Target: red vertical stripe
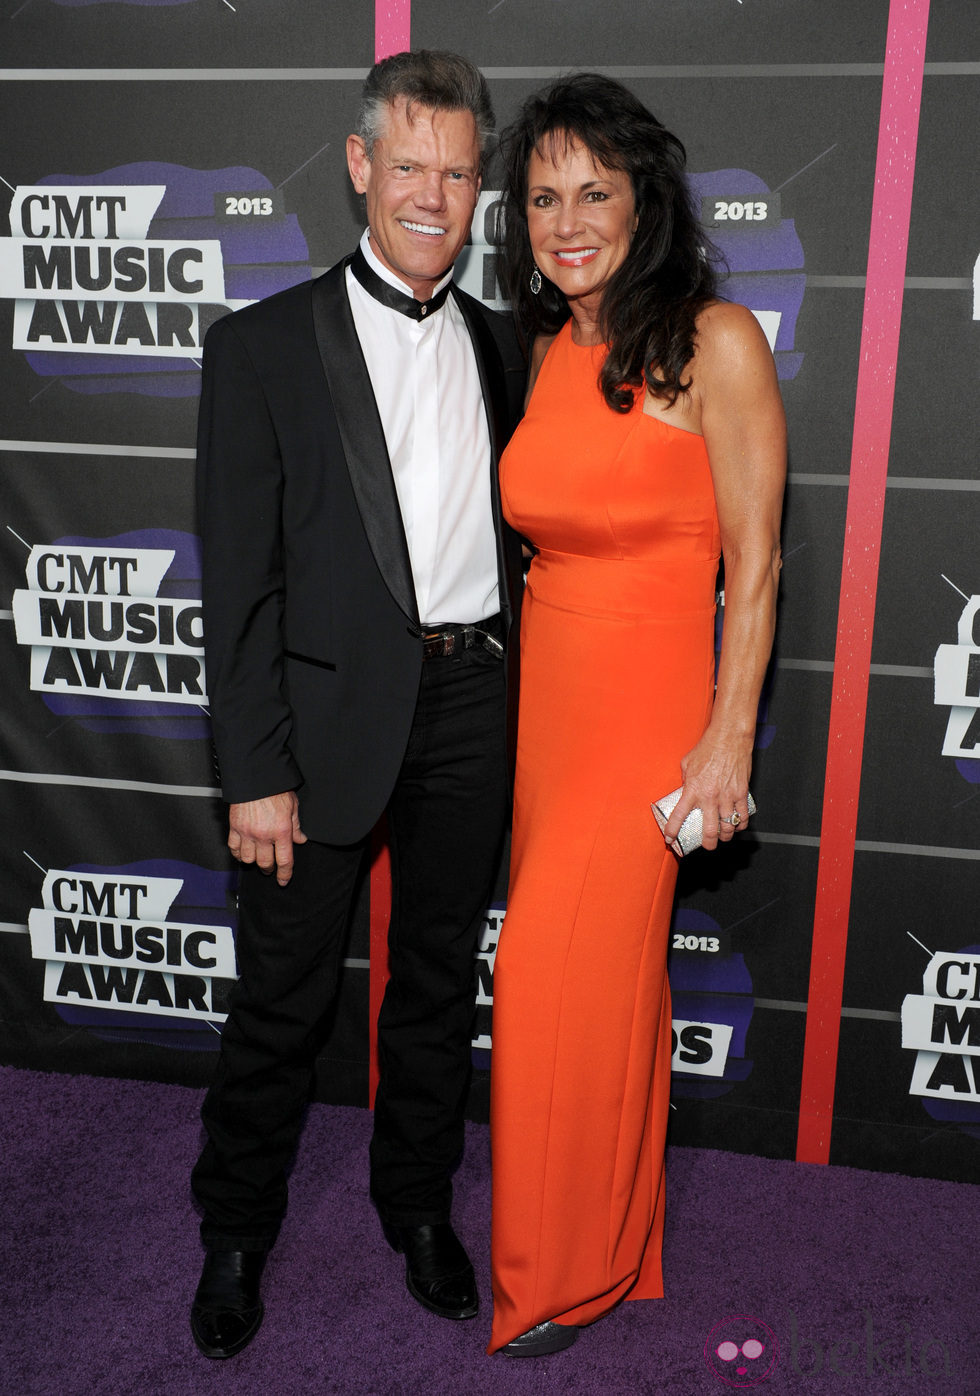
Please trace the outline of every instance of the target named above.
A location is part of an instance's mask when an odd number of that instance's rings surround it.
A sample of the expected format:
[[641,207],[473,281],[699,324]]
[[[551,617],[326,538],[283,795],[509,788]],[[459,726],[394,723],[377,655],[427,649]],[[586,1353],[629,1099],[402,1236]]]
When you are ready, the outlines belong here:
[[829,1158],[845,961],[883,515],[929,5],[929,0],[891,0],[886,50],[853,438],[817,886],[797,1154],[799,1161],[826,1163]]
[[369,982],[369,1107],[373,1108],[379,1077],[377,1053],[377,1021],[388,978],[388,933],[391,905],[391,885],[390,856],[386,838],[386,824],[383,819],[376,829],[372,841],[369,891],[370,901],[369,926],[370,963]]

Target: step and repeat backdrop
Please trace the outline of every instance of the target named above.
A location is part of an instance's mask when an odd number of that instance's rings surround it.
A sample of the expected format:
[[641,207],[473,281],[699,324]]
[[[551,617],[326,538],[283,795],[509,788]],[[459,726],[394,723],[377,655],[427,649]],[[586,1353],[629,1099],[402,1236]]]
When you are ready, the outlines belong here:
[[[0,174],[0,361],[2,365],[0,648],[4,676],[0,733],[0,1060],[23,1066],[203,1084],[210,1078],[235,961],[235,882],[209,740],[206,647],[192,491],[201,338],[216,317],[323,271],[354,246],[363,224],[343,160],[363,75],[375,57],[408,45],[458,49],[486,71],[502,125],[525,96],[561,70],[600,67],[624,80],[685,143],[701,216],[731,269],[726,293],[755,311],[774,351],[791,430],[781,612],[774,664],[760,705],[753,784],[760,815],[727,852],[685,860],[672,935],[675,1142],[955,1178],[975,1177],[980,1163],[980,587],[976,405],[980,367],[980,208],[974,162],[980,56],[969,0],[495,0],[319,3],[315,0],[10,0],[2,25],[4,158]],[[342,993],[317,1079],[321,1099],[368,1104],[372,984],[380,983],[383,879],[366,875],[352,925]],[[503,867],[477,963],[472,1113],[482,1116],[492,1049],[493,963],[507,905]],[[458,278],[499,309],[492,172]]]

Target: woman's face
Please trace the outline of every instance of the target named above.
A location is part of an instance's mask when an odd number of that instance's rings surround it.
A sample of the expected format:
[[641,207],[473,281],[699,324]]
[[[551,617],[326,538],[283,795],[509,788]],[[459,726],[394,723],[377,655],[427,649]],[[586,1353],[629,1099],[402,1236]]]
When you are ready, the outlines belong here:
[[529,161],[527,215],[531,247],[537,267],[572,301],[599,294],[626,257],[637,222],[634,194],[628,173],[598,164],[586,147],[571,139],[563,141],[560,135],[543,152],[534,150]]

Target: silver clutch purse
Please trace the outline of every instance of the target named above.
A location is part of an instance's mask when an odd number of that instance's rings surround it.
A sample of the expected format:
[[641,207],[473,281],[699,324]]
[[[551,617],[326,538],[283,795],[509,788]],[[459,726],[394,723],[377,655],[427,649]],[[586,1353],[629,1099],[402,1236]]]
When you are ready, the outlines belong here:
[[[703,841],[703,822],[702,811],[698,806],[689,812],[680,827],[672,847],[677,856],[685,856],[701,846]],[[662,833],[683,791],[681,787],[651,804],[651,808]],[[757,806],[750,792],[747,796],[747,806],[749,815],[755,815]]]

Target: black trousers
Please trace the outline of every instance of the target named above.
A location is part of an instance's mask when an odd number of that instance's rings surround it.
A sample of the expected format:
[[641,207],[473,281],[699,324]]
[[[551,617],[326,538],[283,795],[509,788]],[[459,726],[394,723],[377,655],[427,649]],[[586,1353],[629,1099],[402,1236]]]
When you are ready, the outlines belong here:
[[[507,807],[503,664],[485,649],[425,661],[408,748],[387,809],[392,859],[392,917],[389,935],[389,980],[378,1021],[380,1079],[371,1149],[371,1193],[384,1221],[416,1226],[449,1220],[452,1170],[461,1152],[475,1002],[475,952],[500,848]],[[223,1032],[217,1072],[201,1113],[208,1139],[191,1177],[194,1194],[203,1210],[202,1241],[212,1249],[267,1249],[274,1243],[287,1204],[287,1175],[311,1092],[314,1059],[322,1043],[335,993],[364,844],[340,847],[311,841],[295,847],[294,875],[285,889],[253,867],[242,868],[236,948],[240,973]]]

